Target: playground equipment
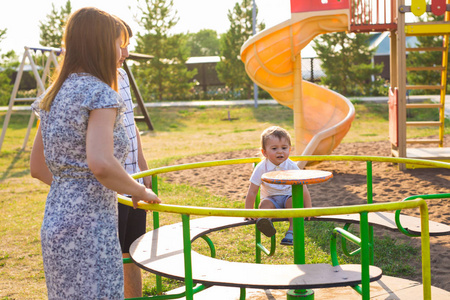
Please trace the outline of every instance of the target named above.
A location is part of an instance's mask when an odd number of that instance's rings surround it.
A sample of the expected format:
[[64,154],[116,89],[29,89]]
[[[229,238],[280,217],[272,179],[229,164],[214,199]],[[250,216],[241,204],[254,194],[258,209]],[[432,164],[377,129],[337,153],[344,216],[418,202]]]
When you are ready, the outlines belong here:
[[[405,0],[398,2],[399,11],[393,11],[393,16],[397,21],[397,27],[391,40],[391,76],[390,107],[390,117],[392,155],[398,157],[405,157],[431,159],[445,161],[450,161],[450,149],[443,147],[444,138],[445,104],[445,99],[447,83],[448,50],[450,27],[449,1],[431,1],[431,5],[426,5],[425,1],[412,0],[411,6],[405,6]],[[406,62],[407,52],[418,51],[424,52],[437,51],[442,53],[442,62],[440,66],[407,67]],[[414,86],[406,84],[406,72],[415,72],[424,70],[440,72],[441,82],[434,85],[424,85]],[[424,103],[407,104],[406,99],[407,91],[416,89],[429,90],[440,90],[440,102],[436,104]],[[426,35],[443,36],[442,47],[411,48],[406,45],[406,36],[423,36]],[[407,110],[412,108],[427,109],[439,109],[439,121],[432,121],[412,122],[407,120]],[[438,139],[416,139],[408,138],[406,128],[410,126],[429,126],[438,128]],[[429,11],[436,15],[445,15],[444,22],[406,23],[406,14],[411,13],[418,17]],[[438,147],[412,148],[406,146],[411,143],[418,143],[432,145],[438,144]]]
[[144,105],[144,101],[141,95],[136,82],[130,68],[127,63],[127,60],[148,60],[153,58],[153,56],[135,53],[130,53],[128,58],[123,62],[123,67],[127,74],[130,82],[130,86],[135,96],[136,101],[138,105],[141,115],[135,114],[135,118],[134,118],[136,122],[145,122],[149,130],[153,132],[154,128],[147,110]]
[[[391,57],[391,86],[398,110],[394,112],[399,124],[406,124],[406,118],[401,117],[405,109],[406,85],[398,82],[404,81],[406,48],[397,45],[405,35],[405,25],[397,14],[397,8],[403,13],[408,11],[403,0],[392,1],[389,8],[385,2],[339,0],[317,1],[291,1],[292,18],[253,37],[242,46],[241,55],[249,75],[259,86],[265,89],[278,101],[294,110],[295,145],[298,156],[290,157],[301,165],[310,162],[334,160],[353,161],[367,161],[367,204],[353,206],[274,210],[246,210],[147,204],[143,204],[142,208],[154,211],[154,230],[147,233],[134,242],[130,249],[132,260],[142,268],[156,274],[185,281],[185,291],[180,293],[150,297],[156,299],[192,298],[211,286],[239,287],[239,299],[245,299],[246,288],[289,289],[288,299],[299,298],[314,299],[311,288],[350,286],[364,299],[369,299],[373,290],[383,299],[390,296],[402,299],[430,299],[434,296],[444,299],[450,298],[450,293],[431,286],[429,235],[450,234],[450,226],[429,221],[425,199],[450,198],[450,194],[412,196],[395,203],[372,203],[372,162],[387,162],[402,165],[410,164],[418,166],[438,168],[450,168],[448,163],[407,158],[401,142],[395,158],[381,157],[328,156],[338,145],[349,129],[354,116],[354,108],[348,99],[318,86],[301,80],[301,49],[318,34],[337,31],[390,31],[395,38],[391,43],[391,50],[398,55]],[[231,262],[215,259],[215,246],[206,234],[222,229],[252,224],[241,219],[245,217],[294,218],[294,265],[261,265],[261,252],[271,256],[275,250],[273,236],[269,252],[261,243],[260,233],[256,229],[255,264]],[[373,226],[399,230],[409,236],[420,235],[422,246],[422,284],[408,282],[392,286],[389,281],[398,279],[390,277],[382,277],[378,286],[372,283],[381,277],[380,268],[374,267]],[[304,218],[313,216],[316,221],[334,221],[347,223],[344,228],[335,228],[332,233],[330,248],[332,259],[331,265],[311,265],[305,264],[301,230]],[[230,164],[255,163],[259,158],[251,158],[164,167],[135,174],[135,178],[153,175],[153,187],[157,188],[156,175],[165,172]],[[344,253],[352,255],[346,251],[346,240],[361,247],[355,252],[361,254],[361,265],[338,265],[336,250],[336,236],[342,236]],[[181,213],[182,223],[159,227],[159,212]],[[191,251],[191,242],[201,236],[211,249],[211,258]],[[286,184],[293,184],[294,207],[300,207],[302,202],[301,179],[297,178]],[[401,216],[400,210],[420,207],[420,218]],[[413,1],[410,10],[421,14],[426,11],[425,1]],[[359,223],[360,238],[347,231],[348,226]],[[430,10],[442,13],[443,1],[433,1]],[[399,141],[405,139],[406,133],[395,128]],[[433,27],[420,27],[419,32],[430,34]],[[130,200],[119,195],[119,202],[132,206]],[[190,215],[209,216],[190,221]],[[444,111],[444,103],[441,99],[441,104],[433,107]],[[273,174],[268,174],[266,180],[277,180]],[[157,281],[157,289],[161,292],[161,281]],[[322,154],[316,156],[306,154]]]
[[[13,109],[16,102],[33,102],[46,90],[47,80],[51,71],[50,69],[52,62],[55,69],[58,65],[57,56],[61,53],[61,49],[42,47],[38,48],[24,47],[25,51],[16,77],[7,112],[4,121],[0,138],[0,151],[2,146]],[[27,63],[27,58],[36,82],[37,88],[37,93],[36,97],[26,98],[17,98],[17,95],[24,70],[24,68]],[[36,52],[40,50],[44,59],[45,57],[45,66],[42,73],[42,76],[40,75],[36,64],[32,55],[32,51]],[[31,112],[25,138],[22,146],[22,150],[25,149],[35,118],[35,114]]]
[[[281,104],[289,107],[294,110],[295,154],[312,155],[326,155],[331,153],[339,144],[342,139],[349,130],[355,114],[354,107],[348,99],[334,92],[320,86],[302,80],[301,69],[301,50],[316,36],[323,33],[348,30],[349,10],[342,8],[334,10],[297,11],[294,1],[291,1],[291,19],[259,33],[248,40],[241,48],[241,58],[245,65],[247,73],[254,82],[267,91]],[[308,8],[312,8],[309,2],[302,1]],[[316,1],[319,6],[323,6],[320,2]],[[302,162],[303,166],[307,162]]]
[[[45,47],[34,48],[30,47],[24,47],[25,51],[18,71],[5,118],[2,129],[2,133],[0,137],[0,151],[6,134],[6,131],[16,102],[33,102],[43,93],[48,86],[47,78],[49,80],[51,73],[51,66],[53,62],[54,69],[58,67],[58,63],[57,56],[61,53],[61,49]],[[135,96],[141,115],[141,116],[135,114],[135,122],[145,122],[149,130],[153,130],[154,129],[149,115],[146,109],[141,95],[133,75],[125,60],[123,67],[129,78],[131,88]],[[21,81],[25,66],[27,65],[27,59],[30,66],[37,85],[37,90],[36,97],[24,98],[17,98],[17,95]],[[41,51],[42,55],[45,60],[45,65],[42,71],[42,75],[40,75],[37,65],[32,55],[32,51],[36,52]],[[25,138],[21,150],[25,149],[35,118],[35,114],[31,112]],[[152,58],[152,56],[135,53],[130,53],[129,60],[147,60]]]
[[[431,286],[429,235],[443,234],[435,231],[436,226],[429,227],[427,204],[424,199],[443,198],[450,198],[450,194],[429,195],[408,197],[406,201],[386,203],[372,203],[372,163],[410,163],[439,168],[450,168],[450,164],[423,160],[387,157],[333,156],[292,156],[293,161],[367,161],[367,204],[339,207],[327,207],[303,209],[264,210],[226,209],[199,207],[190,207],[159,204],[142,204],[141,208],[153,211],[154,229],[142,236],[133,243],[130,249],[132,260],[142,268],[158,275],[185,281],[185,290],[179,293],[150,297],[156,299],[174,299],[178,298],[193,299],[203,299],[200,292],[212,286],[218,286],[238,288],[238,296],[244,300],[246,296],[246,288],[269,289],[294,289],[292,293],[288,293],[288,299],[294,299],[305,290],[311,289],[350,286],[357,292],[362,299],[369,299],[372,292],[384,299],[391,294],[402,299],[431,299],[432,295],[443,299],[449,297],[450,293]],[[260,256],[262,252],[272,256],[274,251],[267,252],[260,240],[260,234],[256,229],[255,264],[224,261],[215,258],[215,246],[207,234],[221,229],[254,224],[253,221],[243,221],[244,217],[294,218],[294,238],[300,245],[294,244],[294,264],[282,265],[273,265],[261,264]],[[393,228],[377,221],[372,215],[384,216],[387,211],[397,211],[420,207],[420,218],[412,217],[421,229],[418,233],[422,243],[422,284],[409,281],[404,281],[398,284],[397,278],[381,276],[381,270],[374,266],[373,249],[373,226]],[[303,217],[320,216],[316,221],[330,220],[347,223],[359,223],[360,238],[347,231],[348,226],[333,229],[330,247],[332,259],[331,264],[304,264],[304,247],[301,243],[303,230],[299,224],[303,223]],[[261,158],[245,158],[163,167],[138,173],[132,177],[137,178],[153,175],[153,185],[157,190],[157,174],[188,169],[210,167],[233,164],[257,163]],[[337,261],[337,250],[335,242],[338,236],[358,245],[361,249],[355,252],[361,255],[361,265],[339,265]],[[291,174],[285,172],[281,174],[267,174],[267,180],[284,181],[288,184],[300,184],[293,186],[294,207],[301,205],[301,183],[308,183],[309,178],[298,178],[298,174]],[[182,223],[167,225],[159,228],[159,212],[178,213],[182,218]],[[191,250],[191,242],[201,236],[208,244],[211,250],[211,258]],[[331,175],[325,171],[313,176],[317,183],[328,179]],[[403,223],[405,215],[400,215],[398,229],[412,235]],[[132,206],[131,200],[119,195],[119,202]],[[190,215],[209,216],[190,221]],[[344,294],[345,299],[354,299],[355,293],[350,289],[351,296]],[[308,299],[314,299],[314,294],[302,294]],[[353,214],[358,214],[358,220],[347,218]],[[446,227],[446,232],[450,234],[450,226],[439,224]],[[275,248],[273,237],[271,248]],[[343,240],[344,254],[346,248]]]
[[[294,110],[295,149],[297,154],[310,155],[330,154],[338,145],[349,129],[354,116],[354,109],[349,100],[326,89],[301,80],[301,50],[315,37],[320,34],[340,31],[359,32],[391,31],[391,56],[390,65],[391,71],[390,116],[392,155],[398,157],[450,160],[450,150],[443,148],[444,131],[446,82],[448,59],[448,38],[450,31],[450,13],[446,12],[447,4],[442,0],[434,0],[427,6],[425,0],[412,0],[411,6],[405,6],[405,0],[377,1],[359,1],[339,0],[317,1],[291,0],[291,19],[259,33],[248,40],[241,48],[241,58],[251,79],[262,88],[269,92],[274,99]],[[406,67],[406,54],[411,51],[442,51],[442,66]],[[422,71],[425,70],[439,71],[441,75],[441,82],[437,85],[427,86],[423,85],[415,86],[406,85],[406,72]],[[414,89],[440,89],[440,103],[433,104],[427,103],[406,104],[406,91]],[[443,47],[435,48],[406,48],[406,35],[443,35]],[[439,139],[406,139],[406,126],[434,126],[439,128]],[[411,108],[432,109],[439,109],[439,121],[415,122],[407,122],[406,110]],[[440,16],[445,13],[445,22],[405,23],[405,14],[411,12],[418,17],[428,11]],[[439,148],[407,149],[407,143],[439,144]],[[404,169],[404,165],[399,166]]]

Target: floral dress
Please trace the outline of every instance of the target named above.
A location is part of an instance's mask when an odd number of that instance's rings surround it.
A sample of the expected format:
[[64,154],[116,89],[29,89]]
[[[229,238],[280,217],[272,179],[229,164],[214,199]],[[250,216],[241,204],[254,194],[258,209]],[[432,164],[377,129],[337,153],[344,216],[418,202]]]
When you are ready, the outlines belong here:
[[123,299],[123,275],[122,256],[118,238],[117,223],[117,193],[103,186],[88,168],[86,154],[86,136],[90,110],[105,108],[118,108],[114,129],[114,156],[123,164],[127,155],[129,142],[123,123],[123,114],[125,106],[120,96],[107,85],[95,77],[85,73],[70,74],[67,78],[53,102],[49,112],[39,109],[39,99],[32,104],[33,110],[39,115],[44,147],[44,152],[46,163],[53,175],[53,181],[47,198],[43,223],[41,229],[41,239],[44,268],[49,299]]

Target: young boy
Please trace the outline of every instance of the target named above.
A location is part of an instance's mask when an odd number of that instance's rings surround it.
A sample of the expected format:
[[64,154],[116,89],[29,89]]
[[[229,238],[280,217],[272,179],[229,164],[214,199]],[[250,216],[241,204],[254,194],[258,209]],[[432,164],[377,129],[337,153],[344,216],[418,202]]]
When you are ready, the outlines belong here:
[[[256,166],[250,179],[250,184],[246,198],[245,209],[253,209],[259,187],[261,186],[260,196],[261,200],[259,208],[264,209],[292,208],[292,187],[289,185],[281,185],[262,182],[261,178],[264,173],[281,170],[299,170],[297,164],[290,160],[289,156],[291,148],[291,139],[289,133],[284,129],[277,126],[272,126],[263,131],[261,135],[261,149],[262,153],[265,158]],[[261,218],[256,221],[257,228],[264,234],[269,237],[273,236],[276,232],[271,220],[265,218]],[[293,227],[292,220],[290,217],[289,222],[289,228],[281,242],[282,245],[293,245]],[[311,207],[311,198],[306,185],[304,188],[304,208]]]
[[[130,175],[141,171],[148,170],[148,165],[144,156],[139,131],[134,120],[134,106],[131,95],[129,79],[125,70],[121,68],[124,62],[129,57],[128,44],[121,48],[121,57],[118,63],[118,77],[119,93],[125,103],[127,109],[124,114],[124,122],[129,140],[130,150],[125,162],[125,169]],[[118,203],[118,216],[119,238],[123,258],[130,258],[129,249],[131,243],[146,232],[146,210],[134,209],[132,207]],[[135,263],[128,263],[123,265],[124,275],[124,292],[125,298],[135,298],[142,297],[142,279],[141,270]],[[151,188],[151,176],[136,180],[148,188]],[[124,22],[123,22],[128,32],[129,38],[133,36],[131,28]]]

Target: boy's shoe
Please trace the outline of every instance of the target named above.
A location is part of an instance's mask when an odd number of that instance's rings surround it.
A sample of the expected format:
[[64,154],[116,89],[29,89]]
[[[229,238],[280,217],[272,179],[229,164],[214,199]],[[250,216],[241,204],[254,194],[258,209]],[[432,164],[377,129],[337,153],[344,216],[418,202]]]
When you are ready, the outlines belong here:
[[291,246],[293,245],[293,232],[292,230],[288,230],[285,235],[285,236],[282,240],[280,244],[282,245],[286,245]]
[[266,218],[258,218],[256,222],[256,226],[258,230],[268,237],[271,237],[276,234],[276,230],[273,225],[272,221]]

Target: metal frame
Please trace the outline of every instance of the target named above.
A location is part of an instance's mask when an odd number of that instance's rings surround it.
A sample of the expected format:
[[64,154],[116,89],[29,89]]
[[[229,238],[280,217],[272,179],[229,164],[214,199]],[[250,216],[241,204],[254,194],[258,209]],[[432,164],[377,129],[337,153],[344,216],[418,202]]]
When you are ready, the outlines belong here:
[[[13,109],[14,104],[17,102],[34,102],[45,90],[45,86],[50,74],[50,69],[52,62],[55,67],[58,67],[57,55],[61,52],[61,49],[42,47],[44,48],[33,48],[24,46],[25,51],[17,74],[9,103],[8,110],[5,117],[0,138],[0,151],[2,146]],[[36,97],[28,98],[17,98],[17,95],[27,59],[28,59],[30,65],[37,84],[37,93]],[[49,52],[42,75],[40,76],[35,62],[31,53],[31,51],[42,51],[42,54]],[[35,118],[35,114],[31,112],[26,134],[21,150],[25,149]]]

